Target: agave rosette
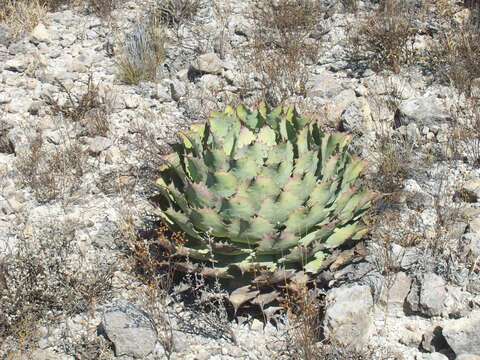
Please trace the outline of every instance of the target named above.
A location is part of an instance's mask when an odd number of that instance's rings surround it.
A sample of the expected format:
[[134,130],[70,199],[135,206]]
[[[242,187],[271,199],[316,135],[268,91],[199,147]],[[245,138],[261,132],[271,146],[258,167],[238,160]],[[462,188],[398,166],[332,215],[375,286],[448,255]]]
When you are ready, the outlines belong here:
[[241,105],[234,109],[230,106],[222,113],[214,113],[206,124],[195,124],[188,133],[181,133],[182,141],[174,146],[175,151],[167,156],[157,183],[161,192],[160,213],[167,225],[186,234],[187,242],[178,246],[176,250],[178,254],[203,262],[219,277],[229,277],[233,269],[250,272],[259,269],[298,268],[314,274],[323,269],[326,258],[348,240],[359,240],[368,231],[361,218],[370,205],[375,195],[370,191],[357,187],[357,181],[366,164],[347,150],[352,136],[342,133],[326,133],[321,130],[318,123],[298,114],[294,108],[278,107],[270,110],[264,103],[253,112]]

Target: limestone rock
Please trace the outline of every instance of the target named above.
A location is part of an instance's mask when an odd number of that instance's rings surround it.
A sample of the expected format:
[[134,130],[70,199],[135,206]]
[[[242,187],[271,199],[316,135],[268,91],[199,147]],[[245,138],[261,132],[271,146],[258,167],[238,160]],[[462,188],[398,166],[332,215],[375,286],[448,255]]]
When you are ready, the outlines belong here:
[[49,32],[43,23],[39,23],[33,30],[31,34],[31,38],[30,41],[35,44],[44,43],[49,43],[50,41],[50,34]]
[[16,57],[11,59],[7,61],[4,65],[4,69],[9,71],[22,73],[27,69],[28,63],[27,59],[23,56],[18,56]]
[[449,120],[450,116],[448,113],[440,103],[436,97],[420,97],[418,98],[413,98],[402,102],[397,110],[395,114],[395,128],[402,126],[406,126],[411,123],[414,123],[421,128],[425,126],[432,128],[437,126]]
[[443,327],[442,333],[448,344],[450,346],[457,356],[464,354],[475,355],[480,356],[480,310],[476,310],[466,317],[448,321]]
[[424,191],[415,180],[411,179],[407,179],[404,184],[404,189],[405,198],[407,205],[410,209],[417,210],[422,209],[426,207],[432,207],[434,204],[434,197]]
[[403,314],[403,309],[406,297],[409,293],[412,282],[412,279],[408,275],[403,272],[392,275],[393,277],[392,285],[388,289],[384,289],[379,301],[381,306],[388,307],[390,312],[398,312],[399,314]]
[[422,336],[421,346],[423,350],[434,353],[434,352],[438,352],[444,350],[448,350],[449,347],[445,339],[442,334],[442,329],[439,325],[427,330]]
[[365,135],[373,131],[373,127],[372,116],[370,107],[368,101],[363,97],[358,97],[351,103],[347,106],[341,115],[342,127],[349,132],[353,132]]
[[117,305],[105,311],[103,318],[102,325],[107,337],[113,343],[116,356],[126,355],[135,358],[143,358],[153,352],[157,339],[157,335],[151,321],[145,313],[131,304],[127,303]]
[[4,45],[6,48],[9,45],[12,39],[9,29],[4,25],[2,24],[0,24],[0,45]]
[[469,202],[477,202],[480,197],[480,179],[470,179],[464,183],[462,188],[461,190],[463,194],[464,197],[468,197],[469,198]]
[[[350,89],[345,89],[347,90],[342,90],[339,94],[334,97],[327,102],[326,115],[329,120],[333,122],[338,122],[339,119],[348,123],[348,119],[349,115],[352,115],[352,110],[361,116],[356,115],[355,117],[357,120],[361,118],[362,127],[364,122],[368,121],[368,118],[364,117],[366,113],[362,107],[361,103],[359,108],[356,106],[357,98],[354,90]],[[351,117],[350,122],[354,122],[356,120]],[[346,111],[351,106],[352,106],[351,110]],[[342,118],[342,114],[345,114],[343,120]]]
[[318,75],[315,75],[307,85],[307,97],[317,97],[321,98],[330,99],[336,96],[342,92],[343,88],[340,81],[334,77],[333,72],[325,71]]
[[464,241],[465,247],[463,253],[466,257],[469,254],[476,258],[476,257],[480,256],[480,232],[471,232],[463,235],[462,237],[463,243]]
[[412,288],[407,298],[407,304],[412,313],[419,313],[425,316],[441,316],[445,310],[445,302],[447,298],[447,291],[445,286],[446,284],[443,278],[433,273],[426,273],[418,279]]
[[135,109],[139,107],[139,99],[136,97],[129,94],[126,94],[123,99],[125,108],[128,109]]
[[178,101],[184,96],[187,94],[187,89],[184,83],[181,81],[177,79],[173,79],[170,84],[170,88],[171,96],[173,100]]
[[205,73],[220,75],[224,67],[223,61],[214,53],[208,53],[206,54],[200,55],[194,63],[193,68],[198,71]]
[[373,305],[373,300],[369,286],[359,285],[354,285],[350,287],[343,287],[332,289],[327,295],[326,301],[327,305],[324,324],[327,337],[334,341],[347,346],[352,346],[359,349],[363,348],[366,344],[369,338],[373,323],[373,321],[370,315]]
[[457,355],[456,360],[480,360],[480,355],[470,354],[462,354],[458,356]]
[[31,360],[71,360],[75,359],[71,356],[66,355],[57,353],[50,349],[36,349],[27,354],[22,353],[14,354],[9,354],[9,359],[16,360],[28,359]]
[[97,155],[111,146],[112,146],[112,142],[113,141],[108,138],[100,136],[97,136],[89,140],[89,143],[88,148],[89,152],[93,155]]
[[448,360],[449,358],[445,355],[441,353],[435,352],[436,353],[426,354],[422,354],[421,360]]

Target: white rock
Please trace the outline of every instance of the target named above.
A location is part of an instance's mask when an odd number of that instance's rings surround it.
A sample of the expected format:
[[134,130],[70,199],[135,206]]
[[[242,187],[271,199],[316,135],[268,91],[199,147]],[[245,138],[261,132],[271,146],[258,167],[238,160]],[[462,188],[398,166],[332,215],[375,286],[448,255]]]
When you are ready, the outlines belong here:
[[10,42],[12,39],[12,37],[8,28],[6,25],[0,24],[0,45],[4,45],[7,48],[10,43]]
[[97,136],[88,140],[88,148],[89,152],[93,155],[97,155],[101,153],[103,151],[109,148],[113,143],[111,139],[105,137],[99,136]]
[[462,237],[465,243],[464,255],[465,254],[466,256],[469,252],[470,253],[475,257],[476,257],[480,256],[480,233],[478,232],[471,232],[463,235]]
[[154,351],[155,345],[157,341],[157,335],[151,321],[144,312],[140,310],[133,305],[128,303],[115,306],[105,311],[103,318],[102,325],[107,336],[114,345],[116,357],[124,355],[142,359]]
[[106,150],[106,152],[105,159],[106,163],[111,164],[118,163],[124,159],[124,157],[122,154],[121,150],[116,146],[113,146]]
[[407,125],[414,122],[417,126],[422,127],[427,126],[431,128],[434,126],[438,126],[442,123],[450,119],[450,114],[446,111],[444,107],[436,97],[431,96],[427,97],[413,98],[402,102],[399,107],[395,115],[395,127],[397,128],[403,125]]
[[453,21],[458,25],[462,25],[466,24],[469,19],[470,19],[471,13],[470,9],[467,8],[463,9],[463,10],[455,12],[452,17]]
[[471,219],[468,224],[471,232],[475,233],[480,234],[480,217],[476,217],[472,219]]
[[480,199],[480,179],[474,178],[476,179],[471,179],[467,181],[463,184],[462,190],[463,190],[473,195],[478,199]]
[[446,284],[443,278],[433,273],[426,273],[417,280],[416,284],[412,287],[407,299],[407,303],[411,311],[422,314],[426,316],[441,316],[445,311],[445,304],[447,297],[447,291],[445,286]]
[[385,307],[388,307],[389,312],[395,312],[399,314],[403,314],[403,309],[406,298],[410,290],[412,279],[408,275],[403,272],[399,272],[399,273],[391,275],[393,278],[392,285],[384,290],[380,299],[380,304]]
[[364,97],[359,97],[349,104],[341,114],[341,118],[342,124],[345,130],[352,132],[359,133],[365,135],[372,133],[374,125],[373,126],[371,110],[368,102]]
[[480,355],[470,354],[462,354],[458,356],[457,355],[456,360],[480,360]]
[[167,102],[172,100],[172,96],[171,96],[170,92],[173,88],[173,86],[170,87],[170,89],[166,86],[162,84],[157,84],[156,87],[155,91],[152,95],[152,98],[160,101],[161,102]]
[[38,349],[33,351],[29,354],[28,359],[35,360],[73,360],[74,358],[70,356],[63,354],[59,354],[50,349]]
[[23,56],[18,56],[14,58],[7,61],[6,62],[4,66],[4,69],[10,71],[16,72],[20,72],[21,73],[25,71],[28,65],[28,63],[27,59]]
[[177,79],[173,79],[170,83],[171,96],[175,101],[179,101],[182,97],[186,95],[187,91],[186,85],[181,81]]
[[74,43],[77,39],[77,38],[74,34],[70,33],[66,33],[66,34],[61,35],[61,43],[62,47],[69,47],[74,44]]
[[464,354],[480,355],[480,309],[472,312],[469,316],[459,319],[451,320],[445,323],[443,327],[442,333],[448,344],[450,346],[457,356]]
[[194,63],[193,68],[201,72],[220,75],[224,67],[223,61],[214,53],[208,53],[206,54],[200,55]]
[[[356,103],[357,99],[355,92],[351,89],[347,89],[340,92],[340,93],[327,101],[327,111],[326,115],[328,119],[337,122],[341,117],[344,112],[350,105]],[[361,109],[362,114],[365,109]],[[362,122],[364,120],[362,117]]]
[[23,207],[24,207],[24,202],[23,204],[22,198],[19,194],[15,194],[6,199],[11,209],[16,213],[20,212]]
[[222,88],[221,80],[218,76],[210,74],[204,74],[200,79],[199,84],[201,88],[205,91],[218,91]]
[[323,98],[330,99],[336,96],[342,92],[343,88],[339,79],[335,78],[334,74],[328,71],[325,71],[320,74],[313,76],[307,85],[307,97],[318,97]]
[[7,104],[11,102],[11,96],[6,93],[0,93],[0,105],[3,105]]
[[324,323],[326,336],[335,342],[347,346],[351,346],[357,349],[363,349],[368,342],[372,328],[373,322],[371,315],[373,304],[373,300],[369,286],[358,285],[354,285],[350,287],[345,287],[335,288],[329,291],[327,295],[326,302],[325,322]]
[[126,109],[134,109],[138,108],[139,104],[139,100],[135,96],[129,95],[128,94],[124,96],[124,104]]
[[414,179],[405,179],[403,190],[405,197],[406,202],[408,207],[413,210],[417,210],[433,206],[434,202],[434,198],[430,194],[426,193]]
[[421,360],[447,360],[450,358],[440,353],[436,352],[434,353],[426,354],[422,354]]
[[32,103],[32,102],[31,98],[25,97],[14,97],[11,102],[6,105],[5,107],[6,111],[13,114],[17,113],[18,114],[23,114],[27,113]]
[[43,23],[39,23],[32,31],[30,41],[35,44],[44,43],[49,43],[50,41],[50,34],[49,32]]

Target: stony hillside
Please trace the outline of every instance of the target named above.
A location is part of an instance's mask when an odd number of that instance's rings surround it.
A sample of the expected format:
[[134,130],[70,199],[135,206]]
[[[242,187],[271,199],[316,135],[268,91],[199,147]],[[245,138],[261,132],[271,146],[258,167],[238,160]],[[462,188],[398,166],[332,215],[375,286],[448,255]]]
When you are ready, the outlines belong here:
[[[307,0],[301,1],[279,0],[0,0],[0,354],[3,359],[376,359],[480,360],[480,3],[473,1],[461,3],[450,0]],[[352,152],[369,162],[361,183],[379,195],[364,220],[371,230],[364,240],[343,250],[301,289],[270,306],[257,302],[235,312],[229,290],[196,274],[182,275],[160,268],[159,241],[170,233],[160,225],[156,181],[169,145],[179,141],[177,133],[195,123],[204,123],[211,113],[242,103],[253,108],[263,101],[271,105],[294,105],[298,112],[318,121],[325,130],[353,134]]]

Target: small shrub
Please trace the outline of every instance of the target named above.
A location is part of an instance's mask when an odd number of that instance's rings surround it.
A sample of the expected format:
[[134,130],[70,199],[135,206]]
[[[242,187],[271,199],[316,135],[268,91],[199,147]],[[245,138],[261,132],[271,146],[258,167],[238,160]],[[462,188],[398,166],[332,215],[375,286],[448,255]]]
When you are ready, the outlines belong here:
[[165,24],[170,27],[177,28],[184,24],[191,22],[205,5],[203,0],[157,0],[155,7],[156,16]]
[[459,26],[440,34],[437,44],[432,48],[431,55],[433,66],[436,71],[437,76],[440,80],[449,82],[459,90],[469,96],[472,94],[472,81],[480,77],[480,40],[480,30],[469,20],[466,24]]
[[381,136],[378,142],[377,151],[374,155],[372,161],[376,171],[372,177],[373,183],[373,187],[378,191],[388,196],[395,195],[403,186],[403,182],[408,176],[411,170],[411,163],[413,155],[413,146],[409,142],[402,138],[398,139],[392,139],[387,136]]
[[29,341],[34,341],[35,329],[42,321],[48,321],[48,316],[52,315],[52,320],[59,311],[65,314],[74,314],[91,310],[95,303],[104,300],[110,291],[113,268],[99,260],[93,268],[86,267],[80,253],[75,235],[78,224],[73,222],[55,220],[55,222],[47,222],[42,229],[35,228],[31,236],[19,237],[15,250],[8,254],[1,254],[3,258],[2,272],[4,279],[5,285],[0,287],[0,340],[12,336],[18,340],[30,337]]
[[376,71],[388,69],[398,73],[403,64],[411,63],[415,57],[415,50],[413,46],[415,37],[419,30],[415,22],[416,12],[420,9],[415,9],[408,5],[402,0],[385,0],[381,2],[379,9],[362,21],[358,28],[353,27],[349,37],[349,50],[352,60],[367,65]]
[[281,103],[293,95],[306,95],[306,84],[309,78],[308,64],[316,61],[320,47],[320,41],[311,37],[316,30],[323,13],[320,2],[314,0],[300,1],[283,0],[277,1],[269,0],[267,1],[255,1],[251,16],[254,22],[254,34],[252,52],[247,59],[257,76],[260,83],[263,98],[273,105]]
[[70,333],[65,334],[61,345],[64,353],[71,356],[76,359],[112,360],[114,357],[109,340],[102,336],[98,336],[98,330],[94,329],[81,334],[81,336],[72,337]]
[[67,88],[60,82],[57,83],[60,89],[60,92],[65,99],[64,103],[61,105],[58,99],[48,98],[47,102],[52,109],[54,114],[61,115],[66,118],[82,125],[89,136],[95,136],[99,135],[104,136],[109,132],[109,116],[114,106],[115,98],[110,89],[106,89],[102,92],[99,85],[94,83],[91,73],[88,78],[85,92],[78,95],[74,94],[71,90]]
[[141,81],[153,81],[157,79],[158,67],[165,61],[165,43],[166,39],[164,30],[152,16],[146,23],[139,23],[135,25],[131,33],[126,34],[124,43],[121,47],[120,53],[117,59],[117,66],[120,79],[127,84],[137,84]]
[[324,305],[323,297],[314,289],[308,289],[305,284],[301,284],[295,291],[291,291],[287,297],[284,306],[287,310],[288,326],[286,333],[284,334],[285,340],[285,349],[282,351],[292,359],[312,360],[319,359],[322,352],[321,347],[321,342],[323,338],[322,320]]
[[24,153],[19,155],[16,164],[20,179],[23,184],[29,187],[34,193],[38,202],[47,202],[71,193],[77,188],[80,179],[84,173],[84,167],[86,159],[86,155],[80,145],[74,141],[68,141],[65,145],[59,146],[51,151],[47,150],[43,141],[41,134],[37,134],[30,144],[30,149]]
[[480,31],[480,2],[477,0],[464,0],[464,5],[471,10],[471,17],[470,21],[474,28],[478,31]]
[[8,154],[12,154],[16,151],[15,150],[14,146],[10,139],[8,138],[6,129],[2,129],[2,122],[0,122],[0,153]]
[[[480,167],[480,99],[470,98],[464,102],[465,107],[461,110],[457,109],[454,113],[453,118],[457,120],[454,124],[452,131],[452,136],[450,136],[448,144],[451,158],[456,159],[460,159],[476,167]],[[460,123],[461,118],[463,118],[463,123]]]
[[351,12],[356,12],[358,9],[358,0],[341,0],[342,5],[345,10]]
[[112,15],[111,14],[116,8],[118,4],[118,0],[87,0],[87,7],[90,12],[92,12],[97,15],[101,18],[108,18]]

